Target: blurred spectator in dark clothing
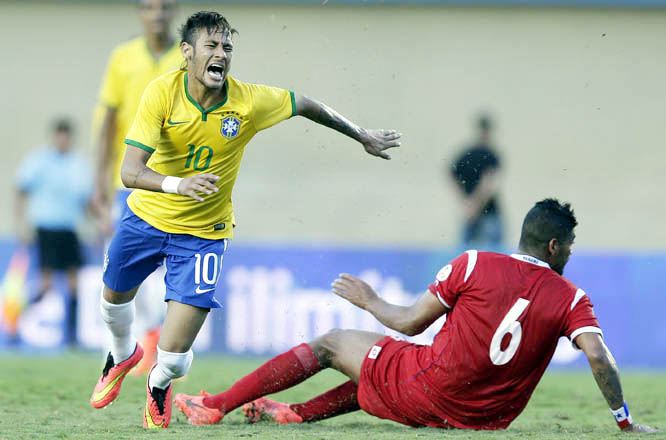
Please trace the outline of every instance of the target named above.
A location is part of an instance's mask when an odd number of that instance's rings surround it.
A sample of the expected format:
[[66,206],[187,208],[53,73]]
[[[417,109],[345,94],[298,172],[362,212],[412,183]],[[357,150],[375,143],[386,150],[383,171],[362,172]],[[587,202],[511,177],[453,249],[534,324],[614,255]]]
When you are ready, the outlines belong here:
[[450,173],[463,202],[464,223],[462,241],[464,246],[472,246],[483,249],[495,249],[501,246],[503,238],[503,225],[500,206],[498,201],[499,183],[498,175],[501,167],[500,159],[497,152],[490,142],[490,134],[492,127],[492,121],[488,115],[482,115],[478,120],[478,138],[459,155],[455,161]]
[[67,323],[65,338],[68,344],[73,345],[76,341],[77,289],[77,277],[79,268],[83,264],[77,228],[86,218],[92,194],[92,180],[91,165],[79,154],[72,149],[73,129],[71,122],[65,118],[56,121],[53,127],[51,143],[35,150],[25,157],[17,172],[16,223],[18,236],[26,246],[35,241],[39,252],[40,287],[30,302],[37,302],[52,288],[54,271],[63,271],[67,277],[69,289]]

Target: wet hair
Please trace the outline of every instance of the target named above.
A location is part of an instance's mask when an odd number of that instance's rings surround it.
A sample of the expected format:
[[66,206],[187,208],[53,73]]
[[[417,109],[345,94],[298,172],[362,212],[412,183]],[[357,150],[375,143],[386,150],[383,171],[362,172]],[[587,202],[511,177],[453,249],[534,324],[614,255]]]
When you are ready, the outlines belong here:
[[53,133],[64,133],[71,134],[73,131],[73,125],[70,119],[64,118],[59,118],[54,121],[52,125],[52,129]]
[[573,230],[578,224],[573,211],[569,203],[561,203],[556,199],[552,198],[548,198],[536,203],[527,214],[523,222],[520,241],[520,247],[525,250],[537,248],[547,244],[550,240],[554,238],[561,242],[571,239]]
[[206,29],[209,34],[226,31],[230,32],[233,35],[238,33],[237,30],[231,27],[227,19],[222,15],[216,12],[210,11],[199,11],[188,18],[184,25],[180,28],[181,43],[186,42],[194,47],[197,36],[197,32],[201,29]]

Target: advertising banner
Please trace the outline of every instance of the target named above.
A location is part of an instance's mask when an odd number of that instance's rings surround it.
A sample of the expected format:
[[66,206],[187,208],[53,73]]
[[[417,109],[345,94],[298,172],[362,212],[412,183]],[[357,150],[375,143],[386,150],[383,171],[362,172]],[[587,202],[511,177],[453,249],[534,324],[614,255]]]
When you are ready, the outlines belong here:
[[[460,252],[446,251],[391,249],[352,249],[331,247],[255,246],[232,244],[224,256],[222,272],[216,295],[224,307],[212,311],[195,344],[195,350],[237,354],[272,355],[319,336],[334,328],[350,328],[392,334],[370,315],[331,293],[330,284],[341,272],[351,273],[367,281],[387,300],[396,304],[409,305],[426,290],[438,271]],[[666,367],[666,323],[662,318],[666,303],[657,274],[666,272],[666,255],[615,255],[575,253],[565,270],[565,276],[587,292],[593,303],[607,342],[621,367]],[[10,339],[5,325],[0,332],[0,349],[13,345],[21,349],[56,349],[62,346],[66,313],[64,293],[53,292],[34,305],[26,304],[18,320],[16,336]],[[106,344],[104,328],[99,313],[102,268],[101,263],[85,266],[79,277],[78,340],[83,347],[100,349]],[[150,276],[137,300],[137,333],[161,320],[164,312],[162,272]],[[582,353],[573,349],[566,339],[562,339],[553,361],[554,365],[585,366],[586,362]],[[11,244],[0,245],[0,274],[8,272],[13,251]],[[429,343],[443,323],[443,317],[421,335],[409,339],[421,343]],[[34,280],[34,270],[27,277]],[[55,286],[62,291],[63,282]]]

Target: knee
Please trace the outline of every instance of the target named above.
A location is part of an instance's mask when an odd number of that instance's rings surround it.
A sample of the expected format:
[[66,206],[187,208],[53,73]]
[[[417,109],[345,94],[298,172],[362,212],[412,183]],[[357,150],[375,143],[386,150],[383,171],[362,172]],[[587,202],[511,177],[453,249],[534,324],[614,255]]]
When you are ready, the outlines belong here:
[[191,343],[183,338],[180,337],[176,338],[170,337],[163,331],[161,332],[158,347],[165,352],[178,353],[184,353],[191,350]]
[[309,344],[313,351],[321,367],[326,368],[330,367],[333,363],[342,345],[341,340],[345,330],[337,329],[333,329],[314,340]]
[[191,349],[184,353],[171,352],[163,350],[157,346],[157,361],[161,368],[167,371],[168,375],[173,378],[177,378],[186,375],[190,368],[193,358],[193,353]]
[[131,302],[134,298],[139,287],[137,287],[127,292],[119,292],[115,291],[104,285],[102,291],[102,296],[104,300],[111,304],[120,305]]

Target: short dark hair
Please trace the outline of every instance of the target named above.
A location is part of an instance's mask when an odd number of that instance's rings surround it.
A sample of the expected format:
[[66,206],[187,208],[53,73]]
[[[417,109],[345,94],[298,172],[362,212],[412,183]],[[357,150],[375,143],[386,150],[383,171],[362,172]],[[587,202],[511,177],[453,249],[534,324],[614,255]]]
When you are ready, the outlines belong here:
[[181,43],[186,42],[194,47],[197,31],[205,28],[209,34],[226,30],[232,34],[238,34],[237,30],[231,27],[227,19],[222,15],[216,12],[210,11],[199,11],[189,17],[185,23],[180,29]]
[[485,113],[483,113],[479,115],[477,123],[478,129],[483,132],[485,132],[489,131],[492,127],[492,120],[489,114]]
[[536,203],[527,214],[523,222],[520,241],[520,247],[523,249],[532,249],[547,243],[554,238],[561,242],[563,242],[571,238],[573,229],[578,225],[575,215],[569,203],[561,203],[556,199],[552,198],[548,198]]
[[52,125],[52,129],[54,133],[64,133],[71,134],[73,131],[73,125],[70,119],[66,118],[59,118],[54,121]]

